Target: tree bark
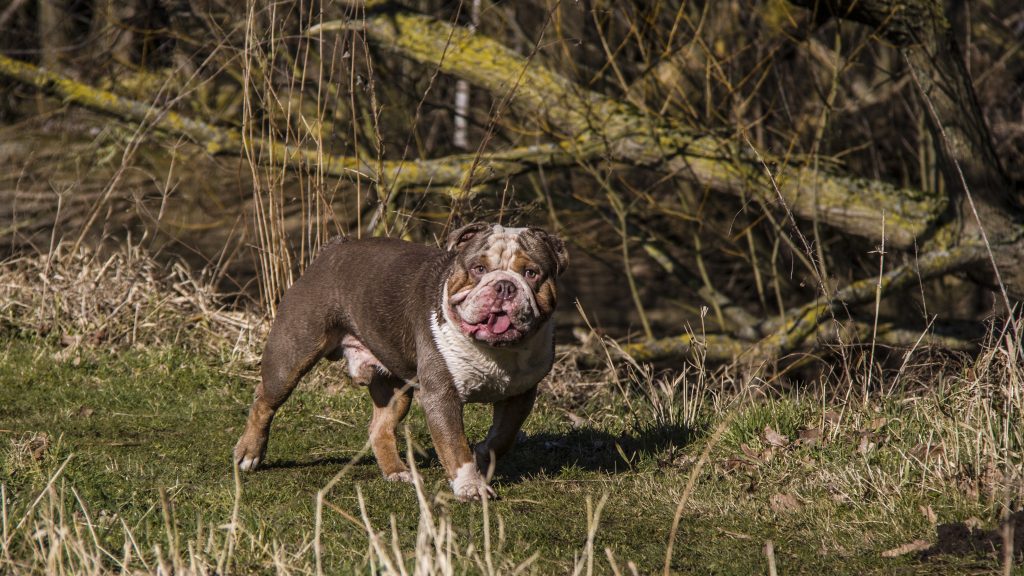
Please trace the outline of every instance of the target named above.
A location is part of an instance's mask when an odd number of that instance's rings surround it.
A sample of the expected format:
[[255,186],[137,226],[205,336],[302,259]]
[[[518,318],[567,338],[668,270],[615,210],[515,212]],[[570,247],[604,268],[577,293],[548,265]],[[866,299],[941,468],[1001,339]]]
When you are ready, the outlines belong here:
[[818,14],[846,19],[877,28],[879,34],[898,47],[907,64],[928,121],[928,126],[938,146],[944,178],[953,196],[950,205],[959,217],[948,223],[953,229],[955,238],[943,239],[947,247],[959,241],[980,241],[992,247],[991,262],[998,278],[1014,299],[1024,297],[1024,249],[1020,192],[1013,188],[1000,163],[987,126],[951,26],[944,16],[942,3],[937,0],[790,0],[793,4],[813,10]]
[[[481,34],[424,15],[400,12],[367,14],[364,20],[327,22],[308,31],[311,36],[330,30],[363,29],[371,41],[421,63],[429,64],[492,92],[497,97],[507,97],[513,109],[526,118],[534,119],[569,151],[582,149],[581,157],[591,156],[596,146],[605,158],[651,168],[670,175],[690,178],[709,188],[735,194],[752,194],[767,204],[784,203],[796,216],[814,218],[848,233],[878,240],[884,213],[888,244],[900,247],[912,246],[916,238],[928,234],[946,207],[946,199],[876,181],[826,172],[765,155],[763,163],[745,145],[689,129],[669,119],[650,116],[630,105],[586,89]],[[767,165],[772,171],[778,191],[764,172]]]
[[[329,155],[313,150],[291,146],[275,141],[266,141],[261,144],[265,149],[273,149],[270,155],[292,165],[319,164],[327,175],[342,176],[358,172],[364,177],[398,189],[433,186],[441,193],[458,194],[459,190],[450,190],[449,187],[460,187],[472,173],[472,181],[477,184],[502,179],[531,170],[538,165],[558,166],[574,164],[579,157],[556,144],[531,146],[510,149],[479,157],[474,154],[457,155],[431,160],[383,161],[381,173],[376,172],[377,162],[353,157]],[[235,130],[218,126],[171,111],[162,109],[94,87],[67,77],[0,54],[0,74],[35,87],[45,93],[90,110],[127,121],[136,122],[168,134],[187,138],[213,155],[238,154],[242,147],[242,134]]]

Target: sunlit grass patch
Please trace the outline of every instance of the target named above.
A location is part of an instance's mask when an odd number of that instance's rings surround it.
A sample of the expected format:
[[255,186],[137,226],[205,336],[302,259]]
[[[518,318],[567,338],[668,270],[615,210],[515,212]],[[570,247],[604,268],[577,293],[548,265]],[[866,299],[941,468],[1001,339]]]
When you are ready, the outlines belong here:
[[[544,397],[526,427],[527,439],[499,464],[494,480],[502,498],[482,506],[452,502],[418,407],[408,420],[414,462],[422,475],[421,488],[384,482],[364,448],[369,409],[364,390],[336,383],[337,370],[326,366],[303,385],[275,423],[268,469],[234,479],[228,454],[243,422],[253,383],[252,374],[221,368],[216,359],[172,348],[90,352],[79,362],[52,360],[58,345],[41,339],[7,336],[0,347],[0,452],[6,533],[2,564],[10,572],[103,573],[137,571],[316,573],[318,559],[323,572],[376,569],[425,573],[566,572],[592,564],[598,571],[655,572],[662,568],[674,512],[690,476],[696,474],[693,491],[684,507],[669,566],[678,573],[750,573],[764,570],[764,543],[770,540],[783,573],[929,571],[998,565],[999,558],[977,546],[954,554],[940,550],[942,526],[962,526],[982,544],[998,531],[1007,479],[976,463],[996,455],[983,443],[968,444],[985,412],[963,406],[976,384],[954,377],[932,390],[841,404],[780,396],[718,408],[707,402],[692,427],[650,423],[673,397],[666,388],[656,400],[640,381],[621,389],[609,385],[582,405],[558,403]],[[483,436],[490,412],[483,406],[466,410],[470,437]],[[918,541],[922,549],[887,558],[881,554]],[[344,473],[322,496],[318,514],[318,495],[340,471]]]

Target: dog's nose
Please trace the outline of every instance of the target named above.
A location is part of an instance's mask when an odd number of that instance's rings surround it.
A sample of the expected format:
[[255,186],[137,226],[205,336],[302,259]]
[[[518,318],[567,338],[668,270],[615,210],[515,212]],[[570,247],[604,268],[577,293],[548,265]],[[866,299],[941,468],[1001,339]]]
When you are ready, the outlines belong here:
[[500,280],[495,283],[495,290],[499,299],[508,300],[513,298],[517,290],[516,284],[508,280]]

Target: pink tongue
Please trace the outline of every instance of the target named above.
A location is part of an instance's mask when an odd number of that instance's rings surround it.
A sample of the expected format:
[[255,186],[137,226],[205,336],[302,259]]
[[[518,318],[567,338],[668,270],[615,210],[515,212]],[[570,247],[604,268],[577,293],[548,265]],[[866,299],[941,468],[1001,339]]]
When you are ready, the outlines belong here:
[[488,330],[493,334],[497,334],[499,335],[505,333],[510,328],[511,322],[509,316],[505,314],[491,314],[488,320]]

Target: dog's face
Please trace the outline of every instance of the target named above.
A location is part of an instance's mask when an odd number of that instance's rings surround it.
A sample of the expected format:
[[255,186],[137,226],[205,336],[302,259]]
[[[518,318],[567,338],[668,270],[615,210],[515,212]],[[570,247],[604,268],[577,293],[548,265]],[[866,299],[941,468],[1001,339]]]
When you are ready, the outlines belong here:
[[568,265],[568,255],[561,240],[538,228],[504,228],[499,225],[478,223],[463,227],[449,235],[447,248],[456,255],[453,271],[446,285],[447,315],[467,337],[494,346],[514,345],[539,329],[550,318],[556,303],[555,279]]

